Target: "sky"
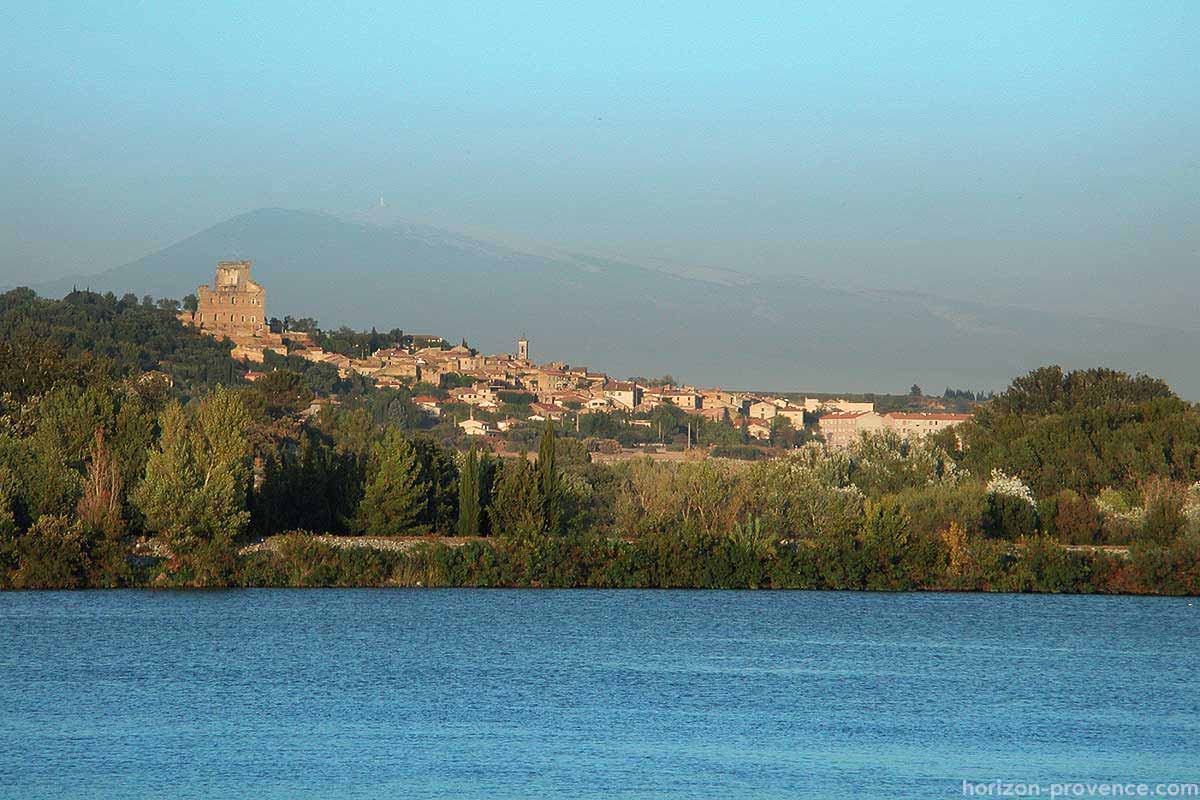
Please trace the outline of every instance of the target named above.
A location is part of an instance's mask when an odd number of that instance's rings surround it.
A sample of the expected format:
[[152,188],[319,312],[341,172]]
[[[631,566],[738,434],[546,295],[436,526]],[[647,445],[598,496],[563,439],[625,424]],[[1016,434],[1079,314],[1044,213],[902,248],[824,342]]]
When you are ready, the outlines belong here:
[[1200,2],[870,3],[464,3],[311,4],[278,3],[12,3],[0,17],[0,286],[27,283],[118,266],[243,211],[278,206],[349,214],[383,202],[405,219],[514,241],[536,241],[609,254],[767,275],[806,275],[853,287],[902,289],[1192,327],[1200,288]]

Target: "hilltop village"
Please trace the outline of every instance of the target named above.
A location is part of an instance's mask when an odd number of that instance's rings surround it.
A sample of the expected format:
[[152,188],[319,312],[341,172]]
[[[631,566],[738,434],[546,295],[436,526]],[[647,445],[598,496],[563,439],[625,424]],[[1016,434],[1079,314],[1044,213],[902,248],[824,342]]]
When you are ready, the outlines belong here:
[[264,287],[253,280],[250,263],[220,264],[216,282],[183,299],[75,291],[56,301],[18,287],[0,299],[0,588],[76,588],[84,586],[512,586],[758,588],[1195,593],[1200,563],[1200,412],[1156,378],[1099,367],[1067,372],[1056,366],[1038,367],[991,398],[956,389],[932,398],[915,386],[906,394],[846,395],[754,392],[682,385],[669,376],[614,378],[578,365],[537,362],[533,342],[521,337],[513,353],[489,355],[429,335],[319,328],[313,319],[272,319]]
[[[872,400],[767,394],[674,384],[673,380],[616,379],[602,372],[560,361],[536,362],[528,337],[517,339],[515,352],[485,355],[463,343],[451,346],[440,336],[393,333],[389,344],[367,352],[335,352],[321,346],[312,323],[268,318],[265,288],[251,278],[252,261],[220,262],[212,285],[202,285],[186,300],[178,318],[185,324],[233,343],[232,357],[249,365],[246,379],[255,380],[276,360],[296,358],[333,368],[342,380],[355,376],[368,379],[378,388],[406,390],[416,406],[433,420],[451,423],[464,433],[499,450],[514,430],[544,421],[603,434],[605,426],[595,425],[590,415],[618,415],[627,426],[646,430],[639,443],[668,443],[662,429],[664,410],[686,430],[685,450],[697,443],[785,445],[817,437],[833,450],[846,447],[863,433],[891,430],[904,438],[919,439],[962,423],[972,415],[949,410],[936,399],[913,392],[910,409],[881,411]],[[634,441],[598,436],[598,448],[615,452]],[[713,430],[712,422],[732,437],[701,437],[701,430]]]

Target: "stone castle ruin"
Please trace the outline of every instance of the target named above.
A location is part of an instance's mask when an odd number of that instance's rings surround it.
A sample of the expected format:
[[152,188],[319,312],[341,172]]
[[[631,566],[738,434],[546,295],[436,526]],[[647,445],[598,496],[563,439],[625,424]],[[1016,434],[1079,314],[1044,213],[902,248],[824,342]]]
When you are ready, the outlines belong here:
[[196,326],[215,335],[224,334],[232,338],[242,336],[255,336],[267,330],[264,288],[250,278],[252,261],[222,261],[217,266],[213,286],[202,285],[197,288],[198,307],[192,321]]
[[251,279],[252,261],[222,261],[217,265],[213,284],[197,286],[197,310],[193,313],[183,312],[179,319],[185,324],[192,325],[211,336],[228,339],[235,344],[232,357],[261,363],[264,359],[264,351],[269,349],[284,356],[287,352],[281,336],[270,332],[265,305],[265,288]]

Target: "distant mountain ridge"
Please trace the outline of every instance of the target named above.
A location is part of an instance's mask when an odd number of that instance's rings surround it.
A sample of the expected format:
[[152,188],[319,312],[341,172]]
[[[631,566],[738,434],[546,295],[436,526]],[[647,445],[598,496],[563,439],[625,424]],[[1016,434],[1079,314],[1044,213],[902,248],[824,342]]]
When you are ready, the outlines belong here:
[[622,376],[671,374],[694,383],[782,390],[902,391],[915,382],[934,392],[945,386],[993,389],[1036,366],[1055,362],[1067,367],[1103,365],[1162,376],[1185,396],[1200,397],[1200,372],[1192,363],[1200,334],[1091,318],[1073,318],[1017,308],[947,300],[916,293],[841,290],[810,279],[759,279],[724,270],[651,268],[619,260],[566,252],[533,253],[434,228],[401,223],[382,224],[305,211],[266,208],[233,217],[155,253],[97,275],[66,279],[32,288],[47,296],[60,296],[74,287],[179,298],[211,279],[219,260],[252,259],[255,278],[266,286],[268,315],[314,316],[325,326],[396,328],[466,339],[487,352],[510,351],[518,334],[529,334],[537,360],[561,359]]

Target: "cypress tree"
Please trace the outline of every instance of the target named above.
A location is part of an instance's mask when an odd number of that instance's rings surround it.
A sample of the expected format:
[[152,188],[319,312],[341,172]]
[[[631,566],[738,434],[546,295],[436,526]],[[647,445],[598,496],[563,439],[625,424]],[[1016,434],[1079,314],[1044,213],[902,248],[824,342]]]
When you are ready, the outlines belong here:
[[402,535],[414,533],[427,508],[429,485],[423,478],[423,470],[419,452],[394,428],[388,428],[383,437],[373,448],[368,479],[357,519],[357,527],[361,532],[376,535]]
[[459,477],[459,508],[457,530],[459,536],[477,536],[481,533],[480,478],[479,462],[476,445],[472,443]]
[[559,485],[559,478],[556,465],[554,432],[552,422],[548,419],[540,442],[538,458],[538,487],[540,491],[545,532],[554,534],[559,532],[561,517]]

